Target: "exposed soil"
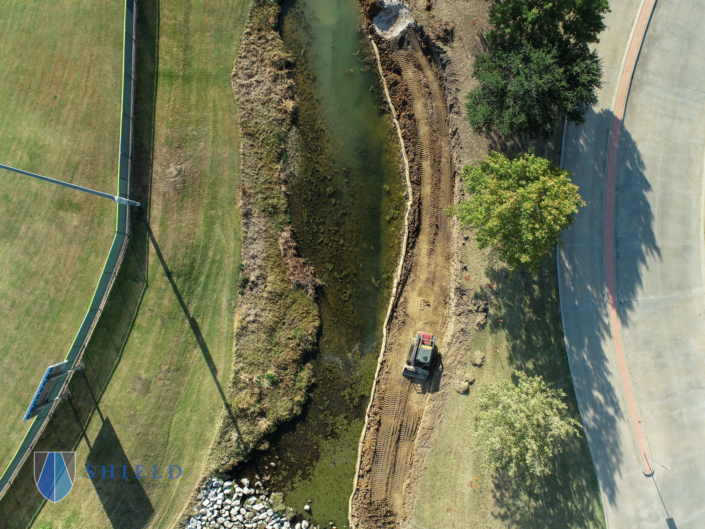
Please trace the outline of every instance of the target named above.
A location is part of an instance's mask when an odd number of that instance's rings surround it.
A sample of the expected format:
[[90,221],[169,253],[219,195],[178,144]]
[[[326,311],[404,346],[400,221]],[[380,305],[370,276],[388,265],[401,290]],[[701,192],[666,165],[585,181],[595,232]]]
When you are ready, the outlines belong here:
[[[454,36],[454,28],[428,12],[426,25],[407,30],[397,38],[386,40],[377,35],[369,22],[380,12],[380,3],[361,0],[362,8],[368,22],[367,33],[376,45],[392,105],[399,123],[408,161],[412,197],[408,217],[408,238],[406,252],[385,330],[386,335],[361,444],[358,470],[350,507],[350,526],[360,528],[398,527],[410,516],[427,455],[433,446],[448,394],[453,387],[469,385],[464,358],[472,338],[471,329],[485,327],[488,303],[473,297],[472,289],[466,287],[458,256],[462,241],[459,227],[446,214],[446,209],[463,196],[462,187],[455,177],[464,163],[476,160],[489,152],[489,142],[472,134],[462,117],[459,99],[458,75],[445,50],[435,42],[448,42]],[[418,330],[432,332],[437,338],[439,357],[428,381],[412,381],[401,376],[409,339]],[[479,0],[467,7],[485,12],[487,3]],[[471,56],[467,55],[461,66],[466,74],[471,66]],[[481,42],[478,36],[472,48],[476,50]]]
[[[485,495],[475,474],[480,464],[466,465],[460,474],[449,468],[455,462],[473,459],[472,449],[464,441],[471,412],[455,430],[440,427],[452,389],[462,394],[472,393],[476,375],[481,384],[497,378],[496,371],[513,364],[502,365],[501,354],[487,342],[488,311],[490,303],[502,314],[501,280],[507,270],[486,274],[494,261],[489,252],[468,247],[474,245],[471,229],[462,229],[453,220],[440,238],[440,223],[432,242],[442,242],[447,261],[428,259],[420,252],[427,215],[423,189],[426,175],[442,186],[440,158],[431,156],[432,173],[424,172],[424,149],[429,137],[420,122],[427,113],[432,148],[445,147],[451,155],[451,182],[465,164],[472,164],[494,149],[509,155],[530,149],[558,164],[561,126],[550,140],[506,141],[500,137],[485,138],[475,135],[463,117],[462,97],[473,88],[472,65],[476,54],[484,50],[483,34],[489,29],[488,12],[491,0],[408,0],[418,23],[414,33],[422,51],[411,56],[417,75],[421,74],[423,106],[413,98],[418,95],[395,41],[385,41],[368,26],[381,9],[379,1],[359,0],[368,22],[367,33],[379,48],[381,66],[398,119],[410,166],[413,201],[410,209],[408,247],[385,330],[388,340],[380,355],[378,372],[361,441],[358,470],[350,507],[350,525],[357,528],[412,527],[460,527],[493,525],[523,527],[543,525],[545,521],[583,520],[588,527],[593,519],[600,523],[599,495],[586,446],[571,445],[559,471],[547,497],[537,501],[496,482]],[[420,279],[427,276],[432,265],[437,267],[430,308],[439,320],[427,329],[439,336],[438,345],[441,357],[427,386],[404,381],[399,370],[406,352],[403,346],[423,322],[423,310],[410,304]],[[557,337],[538,341],[549,354],[561,354],[548,346],[563,336],[554,312],[555,300],[550,293],[555,281],[549,272],[548,293],[537,293],[534,279],[512,286],[512,296],[536,304],[532,309],[521,305],[514,317],[528,327],[543,319],[539,333]],[[524,342],[530,334],[522,331],[515,334],[516,346],[527,358],[511,357],[524,370],[536,368],[537,350],[527,350]],[[425,488],[423,496],[418,493],[421,484],[445,483],[450,474],[455,479],[435,493]],[[452,199],[456,203],[464,197],[464,184],[456,177]],[[575,486],[581,489],[578,502],[565,491]],[[489,327],[495,337],[503,319],[497,319]],[[429,455],[437,446],[445,450],[433,460]],[[547,313],[542,296],[552,300]],[[541,318],[524,316],[537,309]],[[549,369],[544,373],[550,380],[557,375]],[[568,368],[550,361],[552,369]],[[482,474],[483,482],[492,482],[489,474]],[[458,398],[468,398],[454,394],[456,416]],[[440,89],[443,100],[434,93],[433,87]],[[468,498],[473,498],[470,517]],[[472,351],[483,349],[475,359]],[[453,517],[463,512],[462,521]]]

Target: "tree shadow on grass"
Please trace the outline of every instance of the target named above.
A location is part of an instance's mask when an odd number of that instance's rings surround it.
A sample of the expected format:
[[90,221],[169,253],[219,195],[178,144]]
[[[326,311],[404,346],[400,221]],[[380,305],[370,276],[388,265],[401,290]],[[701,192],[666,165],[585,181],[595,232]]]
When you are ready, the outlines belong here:
[[596,487],[594,472],[590,463],[590,452],[583,438],[564,443],[562,456],[558,458],[552,474],[538,481],[534,488],[506,476],[494,476],[492,493],[496,509],[492,516],[504,523],[508,527],[520,529],[564,529],[570,527],[604,527],[604,521],[599,494]]
[[[575,174],[573,179],[587,205],[577,213],[574,225],[563,233],[564,247],[559,250],[562,308],[558,296],[555,257],[545,260],[541,273],[536,278],[519,269],[512,278],[506,269],[491,269],[487,273],[495,285],[494,289],[486,288],[483,295],[492,300],[489,330],[506,334],[511,367],[524,370],[531,375],[542,375],[550,386],[564,390],[571,415],[578,417],[576,394],[580,396],[581,416],[592,451],[592,465],[599,476],[605,501],[614,504],[616,495],[614,474],[624,456],[617,425],[627,418],[611,380],[613,370],[604,259],[604,210],[608,154],[605,143],[615,119],[611,111],[589,109],[585,124],[578,128],[569,123],[564,148],[564,166]],[[623,326],[628,327],[635,300],[644,287],[642,273],[648,263],[661,256],[654,232],[654,217],[648,197],[652,190],[646,176],[646,163],[629,130],[622,126],[618,153],[615,221],[615,275],[618,298],[618,313]],[[573,503],[564,496],[572,491],[569,483],[561,483],[562,473],[546,481],[551,493],[562,502],[541,503],[544,507],[529,503],[523,508],[506,493],[499,496],[501,510],[508,521],[515,520],[518,526],[531,527],[532,511],[549,508],[568,517],[567,505],[576,515],[586,510],[593,498],[599,501],[596,477],[584,474],[587,499]],[[571,452],[567,449],[559,459],[558,469],[576,471],[563,466],[572,457],[585,457],[583,466],[574,463],[574,468],[589,468],[591,455],[584,440],[580,440],[581,450]],[[564,339],[561,308],[567,331]],[[511,146],[497,143],[497,147],[511,150]]]
[[562,138],[564,125],[563,120],[556,125],[553,133],[550,138],[539,137],[537,138],[525,138],[505,137],[496,131],[488,137],[491,150],[500,152],[509,158],[513,158],[527,152],[533,152],[537,156],[549,159],[554,165],[559,165]]
[[[491,267],[485,271],[492,287],[484,286],[479,296],[490,301],[489,328],[491,333],[501,333],[506,337],[509,368],[524,371],[530,376],[541,376],[551,388],[562,390],[566,395],[564,401],[568,406],[568,415],[580,419],[564,342],[557,285],[555,258],[544,260],[541,272],[536,276],[519,269],[511,276],[507,268]],[[581,438],[564,441],[561,452],[556,456],[554,473],[540,482],[536,494],[530,491],[519,482],[498,476],[494,482],[495,516],[511,527],[523,528],[570,527],[583,527],[602,520],[600,492],[587,442],[583,433]],[[609,416],[601,419],[607,429],[605,436],[616,424],[615,418]],[[616,440],[609,447],[614,453],[621,453]],[[605,388],[605,399],[615,399],[610,394],[610,388]]]
[[[152,158],[154,131],[154,112],[157,86],[159,19],[159,0],[144,0],[138,3],[135,102],[133,132],[132,168],[130,198],[142,202],[143,213],[131,211],[131,232],[126,252],[107,301],[89,342],[82,355],[84,370],[74,375],[69,385],[70,398],[60,403],[35,447],[35,451],[73,451],[84,441],[91,450],[102,442],[100,437],[91,445],[85,431],[96,413],[102,422],[105,418],[100,409],[100,402],[121,359],[123,351],[142,301],[148,278],[148,237],[138,215],[149,215],[152,175]],[[9,489],[0,502],[0,529],[29,527],[39,518],[46,503],[34,484],[32,456],[25,463]],[[132,521],[134,514],[129,508],[123,511],[107,506],[113,527],[136,527]],[[77,461],[77,479],[82,479],[82,462]],[[126,499],[132,497],[125,488]]]

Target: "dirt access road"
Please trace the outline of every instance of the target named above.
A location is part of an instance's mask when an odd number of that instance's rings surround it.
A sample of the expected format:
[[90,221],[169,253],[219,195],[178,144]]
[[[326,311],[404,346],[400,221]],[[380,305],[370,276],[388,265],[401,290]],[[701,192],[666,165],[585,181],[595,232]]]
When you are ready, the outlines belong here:
[[[409,485],[417,436],[429,395],[438,390],[443,367],[442,359],[448,301],[451,254],[449,220],[445,212],[453,200],[454,179],[450,155],[448,116],[444,89],[437,67],[422,35],[412,28],[390,40],[376,39],[387,85],[401,128],[408,161],[412,200],[408,216],[408,235],[406,253],[386,329],[386,342],[383,350],[364,432],[356,485],[351,501],[351,524],[358,528],[376,528],[397,526],[406,513],[404,494]],[[409,340],[419,330],[434,333],[439,345],[439,357],[428,380],[410,380],[402,376]]]

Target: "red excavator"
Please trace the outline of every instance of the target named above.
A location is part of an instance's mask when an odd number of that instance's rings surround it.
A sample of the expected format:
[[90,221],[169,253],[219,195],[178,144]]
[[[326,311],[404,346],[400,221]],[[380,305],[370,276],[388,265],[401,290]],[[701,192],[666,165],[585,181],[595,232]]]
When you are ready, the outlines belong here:
[[403,370],[403,376],[425,379],[429,376],[429,369],[436,351],[435,343],[436,339],[432,334],[418,331],[415,337],[410,340],[406,364]]

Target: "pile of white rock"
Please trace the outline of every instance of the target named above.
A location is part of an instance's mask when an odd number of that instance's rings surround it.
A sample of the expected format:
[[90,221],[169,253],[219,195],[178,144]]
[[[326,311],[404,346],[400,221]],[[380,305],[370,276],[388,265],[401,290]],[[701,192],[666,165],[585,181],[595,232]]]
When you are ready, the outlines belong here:
[[[224,528],[229,529],[314,529],[307,520],[297,523],[292,527],[291,521],[294,517],[294,511],[284,505],[282,493],[269,494],[259,479],[250,488],[250,482],[246,477],[240,480],[242,487],[231,481],[224,481],[218,478],[208,478],[198,495],[199,503],[194,509],[195,513],[186,523],[186,529]],[[315,529],[320,529],[318,525]]]

